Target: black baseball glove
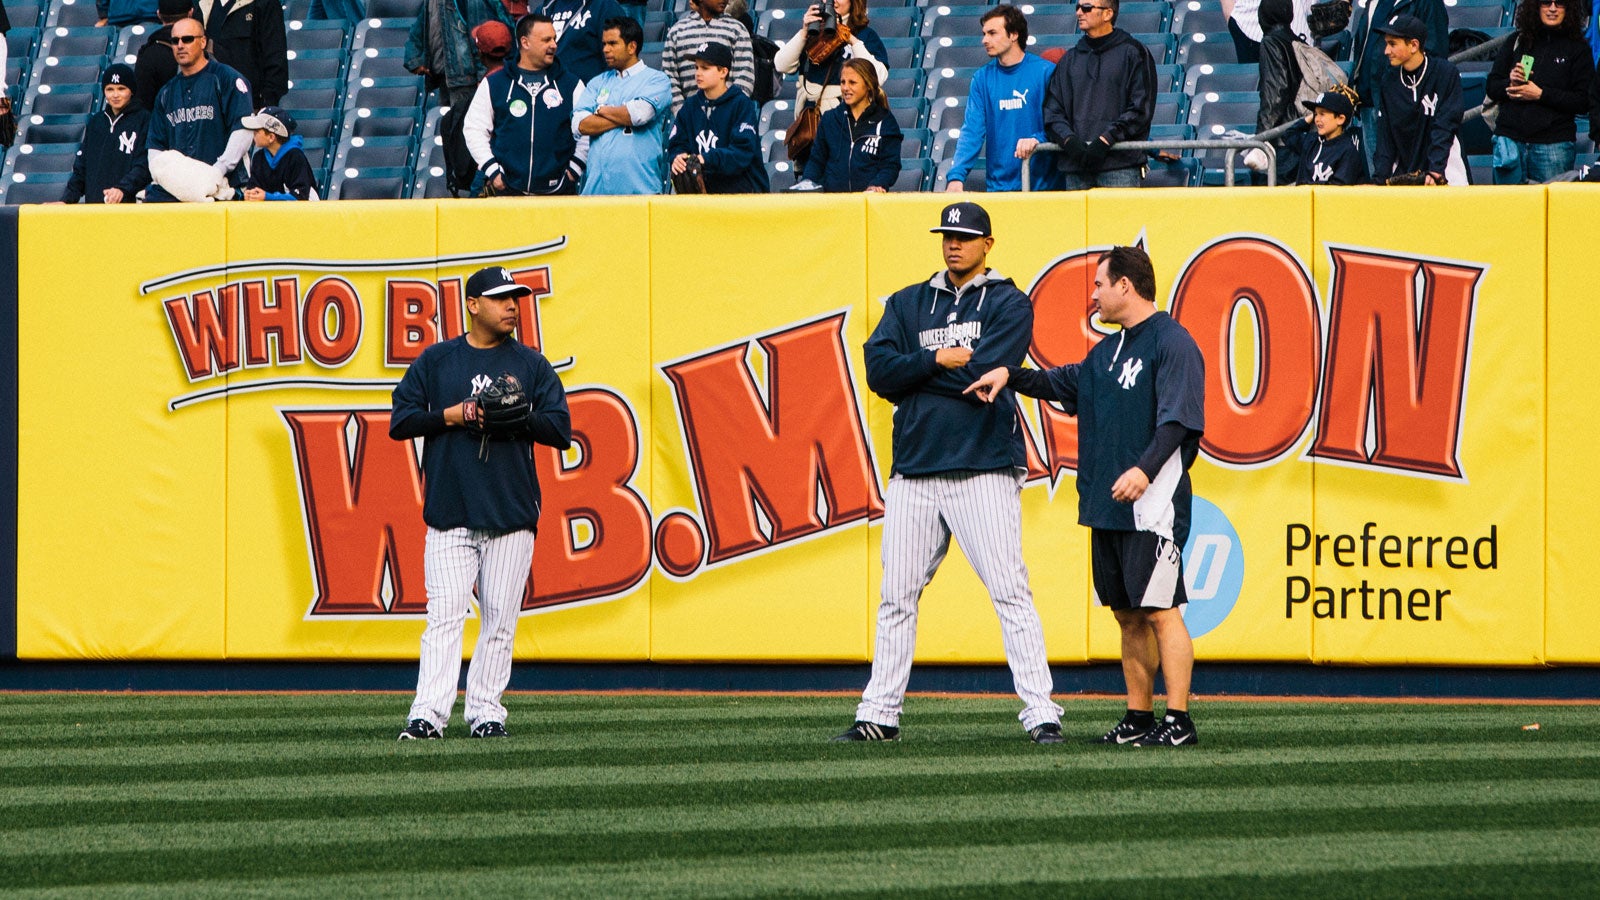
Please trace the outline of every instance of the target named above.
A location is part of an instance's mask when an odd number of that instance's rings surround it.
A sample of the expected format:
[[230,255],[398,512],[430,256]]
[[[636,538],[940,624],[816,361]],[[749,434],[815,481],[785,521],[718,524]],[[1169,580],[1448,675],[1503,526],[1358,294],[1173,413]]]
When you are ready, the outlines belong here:
[[526,432],[529,426],[532,412],[531,405],[519,379],[508,373],[502,373],[486,388],[475,395],[477,416],[481,424],[481,430],[490,435],[511,435]]

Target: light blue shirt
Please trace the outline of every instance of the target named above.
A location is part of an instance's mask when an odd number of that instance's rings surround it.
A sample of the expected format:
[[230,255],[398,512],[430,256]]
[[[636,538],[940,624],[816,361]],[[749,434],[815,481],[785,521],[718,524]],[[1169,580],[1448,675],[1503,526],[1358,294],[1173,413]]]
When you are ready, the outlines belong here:
[[625,106],[633,123],[632,128],[614,128],[592,138],[581,193],[585,195],[646,195],[662,193],[666,175],[664,131],[670,117],[666,114],[671,105],[671,83],[665,74],[639,62],[622,72],[609,69],[592,80],[578,94],[572,120],[575,134],[581,121],[602,106]]

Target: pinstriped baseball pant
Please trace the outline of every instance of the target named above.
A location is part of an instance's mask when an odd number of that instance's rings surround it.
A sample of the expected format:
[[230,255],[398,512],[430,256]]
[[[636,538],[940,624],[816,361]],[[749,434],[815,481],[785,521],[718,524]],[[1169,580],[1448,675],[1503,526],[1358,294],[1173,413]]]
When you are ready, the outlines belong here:
[[428,599],[426,626],[422,636],[417,693],[408,719],[425,719],[443,731],[453,709],[462,662],[462,634],[475,586],[479,589],[480,631],[468,674],[464,716],[469,728],[483,721],[505,722],[506,711],[500,700],[509,681],[515,633],[534,548],[534,532],[525,530],[500,534],[464,528],[441,531],[429,527],[425,543],[425,583]]
[[1052,683],[1041,626],[1033,601],[1021,548],[1020,491],[1025,475],[1020,471],[965,472],[910,478],[894,475],[887,486],[882,542],[883,580],[871,677],[857,711],[856,719],[897,727],[912,666],[920,595],[945,558],[952,535],[985,586],[1001,622],[1005,654],[1024,708],[1019,717],[1025,729],[1059,720],[1063,710],[1051,701]]

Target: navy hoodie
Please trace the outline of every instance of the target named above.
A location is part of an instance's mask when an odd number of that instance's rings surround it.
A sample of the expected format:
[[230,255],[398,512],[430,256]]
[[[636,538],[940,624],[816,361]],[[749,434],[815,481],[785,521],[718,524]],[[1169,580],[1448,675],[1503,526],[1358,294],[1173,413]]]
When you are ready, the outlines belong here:
[[310,200],[317,187],[315,174],[302,148],[301,138],[294,134],[279,149],[275,155],[265,148],[257,148],[252,159],[250,177],[245,187],[264,189],[268,201]]
[[134,202],[134,195],[151,183],[146,145],[150,113],[141,107],[135,97],[118,115],[104,107],[89,120],[62,198],[65,203],[77,203],[81,199],[91,203],[104,203],[103,191],[112,187],[122,189],[125,202]]
[[896,119],[880,106],[871,106],[858,120],[851,117],[849,110],[842,102],[821,116],[817,135],[804,171],[804,178],[820,184],[826,192],[859,192],[874,186],[890,190],[900,172],[903,135]]
[[717,100],[707,100],[704,91],[699,91],[685,101],[677,116],[668,140],[667,156],[669,161],[681,154],[700,155],[704,160],[704,180],[707,194],[768,193],[771,186],[762,160],[757,106],[741,89],[731,83]]
[[1390,67],[1382,82],[1376,125],[1373,179],[1380,182],[1394,175],[1418,172],[1444,173],[1463,115],[1463,96],[1459,71],[1448,60],[1429,55],[1417,71],[1408,73],[1399,67]]
[[[1020,365],[1033,333],[1032,301],[1010,280],[988,269],[955,292],[949,286],[947,271],[898,291],[887,300],[884,314],[864,347],[868,384],[874,393],[896,405],[893,417],[893,472],[903,476],[924,476],[959,471],[989,471],[1025,466],[1024,446],[1013,393],[1006,389],[989,404],[961,392],[983,374],[996,367]],[[959,346],[969,347],[973,353],[967,365],[947,371],[936,363],[937,349]]]
[[547,0],[537,11],[551,18],[558,33],[558,57],[569,73],[586,84],[607,70],[602,51],[602,35],[605,20],[628,15],[616,0]]

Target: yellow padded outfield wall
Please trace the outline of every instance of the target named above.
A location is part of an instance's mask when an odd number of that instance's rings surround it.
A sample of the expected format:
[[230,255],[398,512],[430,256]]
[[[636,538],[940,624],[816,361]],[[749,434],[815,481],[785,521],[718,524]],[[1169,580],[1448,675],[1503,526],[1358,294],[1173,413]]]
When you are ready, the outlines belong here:
[[[523,660],[858,661],[869,659],[880,570],[878,536],[891,451],[890,406],[867,391],[861,349],[890,292],[943,268],[932,227],[946,196],[884,196],[227,205],[129,209],[23,208],[19,222],[19,446],[17,652],[22,659],[414,659],[423,621],[419,447],[387,438],[388,392],[421,348],[464,329],[464,276],[484,264],[503,264],[531,289],[518,334],[554,361],[570,395],[576,444],[570,452],[538,451],[546,503],[516,653]],[[1088,308],[1096,252],[1115,243],[1141,243],[1156,262],[1158,303],[1191,330],[1207,359],[1207,433],[1195,472],[1195,529],[1187,550],[1188,618],[1200,659],[1366,664],[1583,665],[1600,662],[1600,636],[1588,625],[1590,552],[1600,533],[1587,499],[1596,404],[1589,374],[1597,315],[1581,262],[1600,209],[1600,190],[1576,185],[1544,188],[1131,191],[982,196],[998,235],[990,263],[1034,298],[1033,365],[1073,363],[1107,333]],[[1076,524],[1076,421],[1049,404],[1025,401],[1024,549],[1052,660],[1076,664],[1116,657],[1116,629],[1091,603],[1085,530]],[[918,660],[978,663],[1002,660],[998,624],[977,578],[955,548],[923,599]],[[63,397],[94,397],[98,415],[60,422]]]

